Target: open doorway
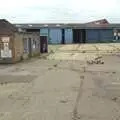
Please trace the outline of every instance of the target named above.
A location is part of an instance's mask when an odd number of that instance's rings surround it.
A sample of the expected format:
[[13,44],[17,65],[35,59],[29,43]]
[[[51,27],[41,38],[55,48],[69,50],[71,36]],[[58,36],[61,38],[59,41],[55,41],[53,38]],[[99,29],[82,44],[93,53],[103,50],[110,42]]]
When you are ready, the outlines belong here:
[[64,44],[65,44],[65,29],[62,29],[62,39],[61,43]]
[[85,43],[86,41],[86,34],[85,29],[73,29],[73,43]]
[[43,53],[47,53],[48,51],[48,47],[47,36],[40,36],[40,52]]
[[28,38],[28,46],[29,52],[29,56],[32,57],[32,39],[30,38]]

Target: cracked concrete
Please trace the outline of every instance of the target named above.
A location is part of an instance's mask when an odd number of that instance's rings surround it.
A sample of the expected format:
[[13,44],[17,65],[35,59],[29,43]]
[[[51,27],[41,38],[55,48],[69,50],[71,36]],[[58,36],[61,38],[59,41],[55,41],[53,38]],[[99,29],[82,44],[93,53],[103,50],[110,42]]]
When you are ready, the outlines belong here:
[[[76,59],[79,58],[78,51],[73,53],[70,49],[69,52],[72,56],[71,59],[68,55],[68,59],[57,59],[51,60],[52,59],[46,60],[37,58],[31,61],[27,62],[20,63],[15,65],[8,65],[10,66],[4,65],[0,66],[0,120],[50,120],[80,120],[78,119],[85,120],[119,120],[120,118],[120,69],[119,70],[120,62],[120,58],[118,54],[111,55],[113,54],[102,55],[103,61],[104,59],[104,64],[94,64],[90,65],[86,64],[87,59],[85,57],[81,59]],[[55,48],[56,52],[51,55],[56,54],[58,58],[60,57],[58,53],[63,48],[59,47],[59,49]],[[77,48],[78,49],[77,45],[73,45],[73,49]],[[93,53],[83,53],[88,56]],[[64,58],[64,54],[61,54],[62,58]],[[82,47],[86,49],[87,45]],[[98,55],[98,51],[94,53]],[[61,52],[64,53],[64,50]]]

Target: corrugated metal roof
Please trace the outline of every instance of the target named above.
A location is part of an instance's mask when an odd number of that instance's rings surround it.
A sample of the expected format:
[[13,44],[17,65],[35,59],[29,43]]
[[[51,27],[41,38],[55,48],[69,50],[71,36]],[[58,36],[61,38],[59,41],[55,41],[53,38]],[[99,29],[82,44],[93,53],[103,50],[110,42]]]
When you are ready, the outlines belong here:
[[79,29],[79,28],[82,29],[92,29],[93,28],[97,29],[106,28],[104,29],[110,28],[108,29],[113,28],[119,28],[120,30],[120,24],[87,24],[89,23],[83,24],[81,24],[77,23],[79,24],[74,23],[70,24],[72,23],[68,24],[70,23],[66,24],[62,23],[57,24],[49,23],[38,24],[32,23],[34,24],[13,24],[17,27],[20,28],[33,29],[48,28],[71,28],[76,29],[74,28]]
[[107,28],[111,29],[116,28],[120,28],[120,24],[86,24],[86,28],[96,28],[101,29],[102,28],[107,29]]
[[85,25],[83,24],[62,24],[64,23],[60,24],[53,24],[49,23],[41,24],[37,24],[33,23],[35,24],[15,24],[16,27],[25,28],[34,28],[32,29],[37,28],[35,29],[39,28],[37,29],[42,28],[60,28],[73,27],[79,27],[77,26],[81,27],[85,27]]

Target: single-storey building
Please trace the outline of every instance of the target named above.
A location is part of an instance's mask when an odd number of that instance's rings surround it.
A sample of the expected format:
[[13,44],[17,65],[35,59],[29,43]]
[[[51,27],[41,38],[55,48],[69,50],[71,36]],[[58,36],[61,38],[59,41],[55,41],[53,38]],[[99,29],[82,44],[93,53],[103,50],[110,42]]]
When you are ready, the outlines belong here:
[[8,22],[8,21],[4,19],[0,19],[0,63],[15,63],[25,58],[28,58],[29,56],[40,55],[40,33],[38,32],[28,32],[24,31],[21,29],[19,29],[12,24]]
[[31,57],[38,56],[40,55],[40,33],[38,32],[24,32],[23,35],[23,59]]
[[32,30],[36,30],[40,32],[40,36],[43,41],[48,41],[49,44],[63,44],[80,43],[98,43],[115,42],[120,42],[120,41],[119,37],[117,40],[115,36],[114,37],[114,32],[115,30],[119,31],[120,29],[120,24],[110,24],[107,20],[103,19],[105,20],[100,20],[83,24],[75,23],[53,23],[35,24],[14,24],[18,27],[23,28],[21,29]]

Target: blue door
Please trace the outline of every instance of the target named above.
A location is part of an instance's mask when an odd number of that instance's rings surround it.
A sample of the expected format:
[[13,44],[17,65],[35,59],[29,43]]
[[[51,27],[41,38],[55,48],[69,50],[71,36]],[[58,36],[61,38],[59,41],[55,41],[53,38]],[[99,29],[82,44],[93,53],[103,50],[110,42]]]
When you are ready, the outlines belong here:
[[113,40],[113,35],[114,37],[113,33],[113,30],[111,29],[96,29],[92,30],[94,29],[88,29],[90,30],[86,30],[86,42],[91,43],[99,43],[112,42]]
[[86,42],[89,43],[95,43],[99,42],[99,38],[100,40],[99,35],[99,30],[95,29],[97,30],[93,29],[88,29],[90,30],[86,30]]
[[73,33],[72,29],[65,29],[65,43],[67,44],[69,44],[73,43]]
[[100,42],[112,42],[113,40],[114,35],[113,34],[113,30],[111,29],[112,30],[104,29],[102,30],[100,30]]
[[50,43],[55,44],[61,44],[62,42],[62,29],[56,28],[52,28],[54,29],[50,29],[49,32],[49,39]]

